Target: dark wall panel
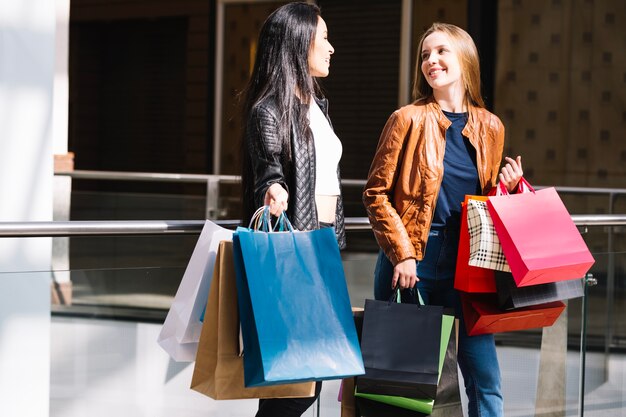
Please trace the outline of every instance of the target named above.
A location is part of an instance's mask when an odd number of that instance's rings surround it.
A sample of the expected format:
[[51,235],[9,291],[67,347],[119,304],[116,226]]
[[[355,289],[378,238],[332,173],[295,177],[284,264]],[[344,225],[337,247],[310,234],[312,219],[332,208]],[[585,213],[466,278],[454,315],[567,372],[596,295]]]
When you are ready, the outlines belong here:
[[182,141],[185,125],[185,101],[186,59],[185,50],[187,27],[186,19],[176,18],[164,18],[154,20],[77,23],[72,26],[71,65],[71,150],[76,153],[76,168],[81,169],[180,172],[183,157]]
[[336,51],[332,58],[330,75],[322,81],[325,92],[330,101],[330,110],[333,123],[344,145],[345,151],[342,161],[343,176],[353,178],[365,178],[381,130],[388,117],[397,107],[398,88],[401,6],[399,1],[385,1],[360,1],[320,2],[322,14],[329,28],[329,39]]
[[[330,101],[330,113],[334,127],[343,144],[344,151],[341,163],[342,177],[347,178],[365,179],[374,154],[380,133],[388,117],[398,107],[398,98],[401,8],[401,1],[346,0],[342,1],[319,1],[329,32],[329,39],[335,50],[331,63],[330,75],[321,82]],[[364,215],[360,194],[363,190],[345,187],[344,191],[347,215]]]

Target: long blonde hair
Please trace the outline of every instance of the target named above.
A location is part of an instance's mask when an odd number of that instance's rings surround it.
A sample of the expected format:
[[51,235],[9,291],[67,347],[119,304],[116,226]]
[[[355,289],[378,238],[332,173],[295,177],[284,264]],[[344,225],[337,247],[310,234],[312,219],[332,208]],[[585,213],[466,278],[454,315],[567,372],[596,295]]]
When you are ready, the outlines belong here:
[[480,71],[479,55],[474,42],[470,35],[464,30],[454,25],[450,24],[435,22],[430,26],[421,37],[417,50],[417,56],[414,75],[413,96],[413,100],[418,100],[431,97],[433,96],[433,91],[421,70],[423,60],[421,52],[425,38],[435,32],[440,32],[446,34],[450,39],[451,45],[458,56],[459,62],[461,66],[461,77],[465,92],[465,101],[467,105],[484,108],[485,104],[481,96]]

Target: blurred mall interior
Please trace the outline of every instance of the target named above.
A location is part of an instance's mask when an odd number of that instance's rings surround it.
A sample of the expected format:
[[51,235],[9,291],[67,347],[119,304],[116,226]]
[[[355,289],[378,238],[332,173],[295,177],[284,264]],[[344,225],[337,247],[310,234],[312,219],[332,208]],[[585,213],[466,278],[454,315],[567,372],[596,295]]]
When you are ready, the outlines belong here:
[[[173,362],[155,341],[206,218],[234,228],[240,216],[240,95],[251,72],[259,29],[269,13],[285,2],[256,0],[0,0],[0,248],[0,415],[9,417],[138,416],[252,416],[256,401],[214,401],[188,389],[194,364]],[[361,193],[382,127],[393,110],[410,102],[417,40],[433,21],[453,23],[469,31],[480,52],[483,95],[488,108],[500,117],[506,128],[505,155],[522,155],[525,177],[538,188],[555,185],[596,261],[591,271],[596,283],[584,298],[572,300],[554,331],[535,330],[496,335],[503,374],[506,416],[626,416],[626,72],[626,2],[619,0],[318,0],[334,50],[329,77],[321,80],[334,128],[344,147],[341,168],[346,215],[349,219],[348,247],[342,254],[352,305],[361,306],[372,294],[377,245],[366,223]],[[338,381],[326,382],[320,402],[307,415],[339,416]]]

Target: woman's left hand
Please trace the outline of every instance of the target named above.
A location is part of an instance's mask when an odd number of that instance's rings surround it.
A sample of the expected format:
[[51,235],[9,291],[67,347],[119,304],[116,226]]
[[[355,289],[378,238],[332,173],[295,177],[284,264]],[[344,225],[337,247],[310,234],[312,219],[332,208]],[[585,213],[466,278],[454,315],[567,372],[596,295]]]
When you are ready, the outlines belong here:
[[507,156],[505,159],[507,163],[501,170],[499,177],[500,182],[505,185],[508,191],[510,192],[514,191],[523,175],[521,156],[517,156],[515,160]]

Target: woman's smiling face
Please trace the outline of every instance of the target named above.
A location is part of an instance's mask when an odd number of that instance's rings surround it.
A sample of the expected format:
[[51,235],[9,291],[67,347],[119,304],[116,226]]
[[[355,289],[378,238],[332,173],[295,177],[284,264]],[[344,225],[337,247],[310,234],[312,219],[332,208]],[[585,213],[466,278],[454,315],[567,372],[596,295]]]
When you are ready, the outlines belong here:
[[434,91],[464,91],[462,83],[461,65],[448,35],[442,32],[434,32],[425,38],[422,45],[421,56],[422,61],[421,68],[423,74],[428,83]]
[[318,22],[315,36],[309,52],[308,60],[310,75],[313,77],[325,77],[329,75],[330,60],[331,56],[334,52],[334,49],[328,40],[328,31],[325,21],[320,17],[318,17]]

